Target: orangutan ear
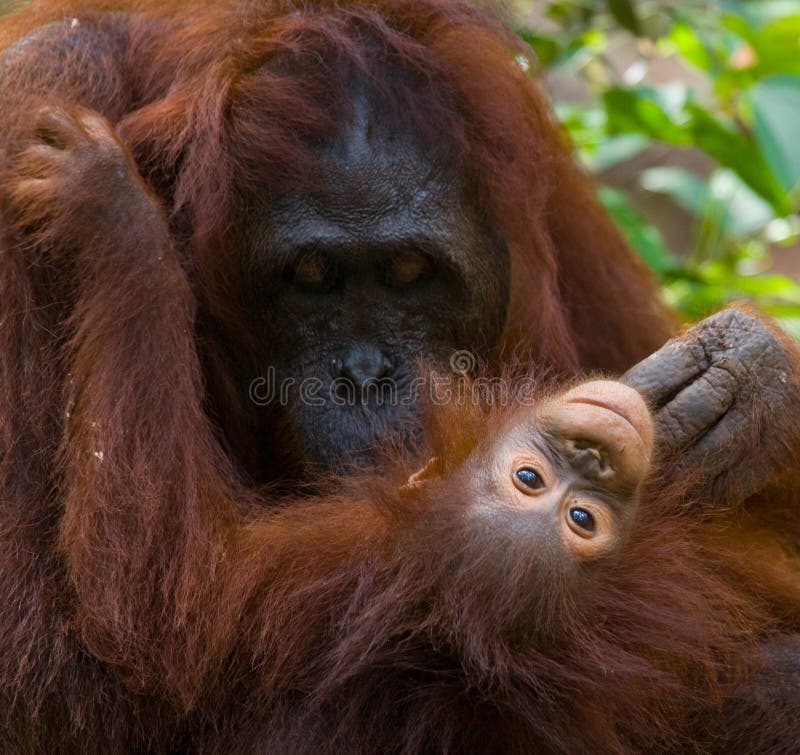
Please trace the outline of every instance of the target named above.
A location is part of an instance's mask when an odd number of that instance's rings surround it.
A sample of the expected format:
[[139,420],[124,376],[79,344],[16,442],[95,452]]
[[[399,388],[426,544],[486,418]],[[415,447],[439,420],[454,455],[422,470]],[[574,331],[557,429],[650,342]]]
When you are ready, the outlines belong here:
[[439,457],[433,456],[418,470],[411,475],[406,482],[400,489],[400,493],[409,493],[418,490],[435,478],[440,476],[443,470],[443,466]]

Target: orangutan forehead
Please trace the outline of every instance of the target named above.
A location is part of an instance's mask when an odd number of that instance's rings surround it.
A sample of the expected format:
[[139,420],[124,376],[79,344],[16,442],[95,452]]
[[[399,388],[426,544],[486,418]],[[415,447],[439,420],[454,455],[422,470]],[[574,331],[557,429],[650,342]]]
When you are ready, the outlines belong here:
[[229,124],[234,151],[244,140],[252,147],[240,156],[247,166],[263,166],[263,176],[272,186],[317,185],[320,175],[333,163],[335,167],[350,165],[359,171],[367,161],[376,169],[402,176],[412,173],[416,183],[445,179],[450,182],[467,173],[466,146],[460,142],[467,129],[449,100],[452,96],[446,89],[419,82],[405,71],[395,70],[380,62],[370,61],[368,69],[340,62],[322,71],[302,65],[286,70],[282,64],[276,72],[272,62],[241,82],[232,93]]

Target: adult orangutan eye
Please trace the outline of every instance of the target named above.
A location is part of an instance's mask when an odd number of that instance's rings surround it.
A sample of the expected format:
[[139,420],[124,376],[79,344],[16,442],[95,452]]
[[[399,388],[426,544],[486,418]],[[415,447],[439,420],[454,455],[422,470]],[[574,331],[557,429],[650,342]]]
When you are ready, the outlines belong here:
[[540,490],[546,487],[545,483],[540,474],[535,469],[528,467],[524,467],[516,470],[516,477],[525,487],[531,490]]
[[336,285],[338,276],[338,269],[334,262],[327,256],[313,252],[302,255],[294,264],[289,265],[284,269],[283,278],[289,283],[299,288],[311,291],[328,291]]
[[398,254],[389,261],[385,270],[385,281],[387,286],[400,288],[414,284],[429,274],[432,269],[431,261],[424,256],[410,251]]
[[572,523],[582,530],[589,534],[594,533],[596,529],[596,523],[594,518],[590,512],[583,508],[577,507],[573,507],[569,509],[568,515]]

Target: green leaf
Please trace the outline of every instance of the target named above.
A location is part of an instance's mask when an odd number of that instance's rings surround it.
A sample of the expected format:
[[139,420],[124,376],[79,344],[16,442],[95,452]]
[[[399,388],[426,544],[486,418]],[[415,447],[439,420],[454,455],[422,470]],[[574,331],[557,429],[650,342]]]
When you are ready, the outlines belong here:
[[611,133],[639,133],[652,138],[677,144],[683,144],[689,142],[689,135],[673,122],[650,90],[642,89],[625,89],[614,87],[603,93],[603,97],[608,119],[608,128]]
[[561,50],[559,43],[551,37],[542,35],[523,29],[516,29],[519,35],[533,50],[540,66],[547,67],[551,65],[556,61],[560,54]]
[[753,86],[750,92],[750,100],[755,120],[755,132],[757,141],[767,162],[785,190],[790,193],[800,182],[800,76],[785,74],[766,77]]
[[721,21],[722,27],[734,33],[740,37],[752,43],[754,42],[756,31],[751,22],[741,15],[731,15],[722,15]]
[[554,106],[560,122],[567,128],[573,141],[578,148],[591,152],[600,144],[608,138],[606,126],[606,114],[604,109],[593,105],[578,105],[556,102]]
[[640,182],[645,189],[670,196],[678,205],[697,218],[712,222],[719,227],[728,240],[747,239],[763,232],[768,223],[774,219],[774,213],[770,205],[753,191],[730,169],[719,169],[713,172],[709,178],[703,178],[685,169],[674,167],[656,167],[643,171]]
[[665,194],[669,196],[680,206],[693,215],[698,216],[702,215],[708,201],[708,186],[706,180],[692,172],[681,168],[665,166],[666,167],[656,167],[643,171],[640,181],[643,187],[649,191]]
[[787,192],[772,172],[764,157],[755,143],[748,135],[728,128],[719,121],[706,110],[697,104],[690,103],[685,107],[691,118],[689,126],[693,143],[713,157],[722,165],[733,170],[756,192],[771,204],[779,215],[787,215],[793,210]]
[[647,88],[630,89],[612,88],[603,94],[610,133],[639,133],[658,140],[678,145],[695,145],[717,160],[720,164],[733,170],[757,193],[768,201],[782,217],[793,210],[787,191],[771,170],[758,146],[749,135],[732,129],[718,120],[700,105],[690,102],[683,104],[681,115],[685,122],[677,123],[667,113],[656,92]]
[[795,14],[777,19],[751,34],[750,40],[759,58],[757,68],[760,75],[765,75],[779,73],[792,73],[800,75],[800,14],[796,9]]
[[669,271],[678,269],[682,267],[682,262],[669,251],[659,231],[642,218],[631,206],[624,194],[618,190],[604,186],[599,188],[599,196],[602,202],[624,234],[629,242],[654,272],[661,275]]
[[590,157],[587,161],[588,167],[594,172],[602,171],[634,157],[642,152],[651,143],[646,137],[637,134],[625,134],[617,136],[609,136],[599,142],[593,150]]
[[771,21],[800,13],[800,2],[796,0],[718,0],[721,8],[729,13],[740,15],[754,27],[760,27]]
[[696,67],[708,72],[712,67],[713,61],[708,49],[702,40],[688,23],[678,22],[672,25],[670,33],[670,39],[683,57]]
[[767,225],[774,217],[774,213],[770,205],[747,186],[735,173],[726,168],[713,172],[708,184],[708,199],[717,205],[721,224],[724,234],[733,239],[744,239],[762,233]]
[[638,37],[641,32],[640,24],[635,9],[630,0],[607,0],[608,9],[616,21],[625,29]]

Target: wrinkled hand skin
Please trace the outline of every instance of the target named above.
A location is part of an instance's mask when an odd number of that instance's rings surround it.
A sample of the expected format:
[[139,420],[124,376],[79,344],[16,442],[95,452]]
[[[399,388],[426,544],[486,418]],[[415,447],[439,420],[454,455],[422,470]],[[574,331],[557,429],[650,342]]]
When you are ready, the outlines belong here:
[[621,380],[640,392],[654,412],[656,436],[665,474],[691,480],[691,500],[708,508],[729,508],[779,482],[781,473],[800,464],[800,384],[799,375],[800,353],[798,346],[763,315],[744,309],[728,309],[707,318],[628,371]]

